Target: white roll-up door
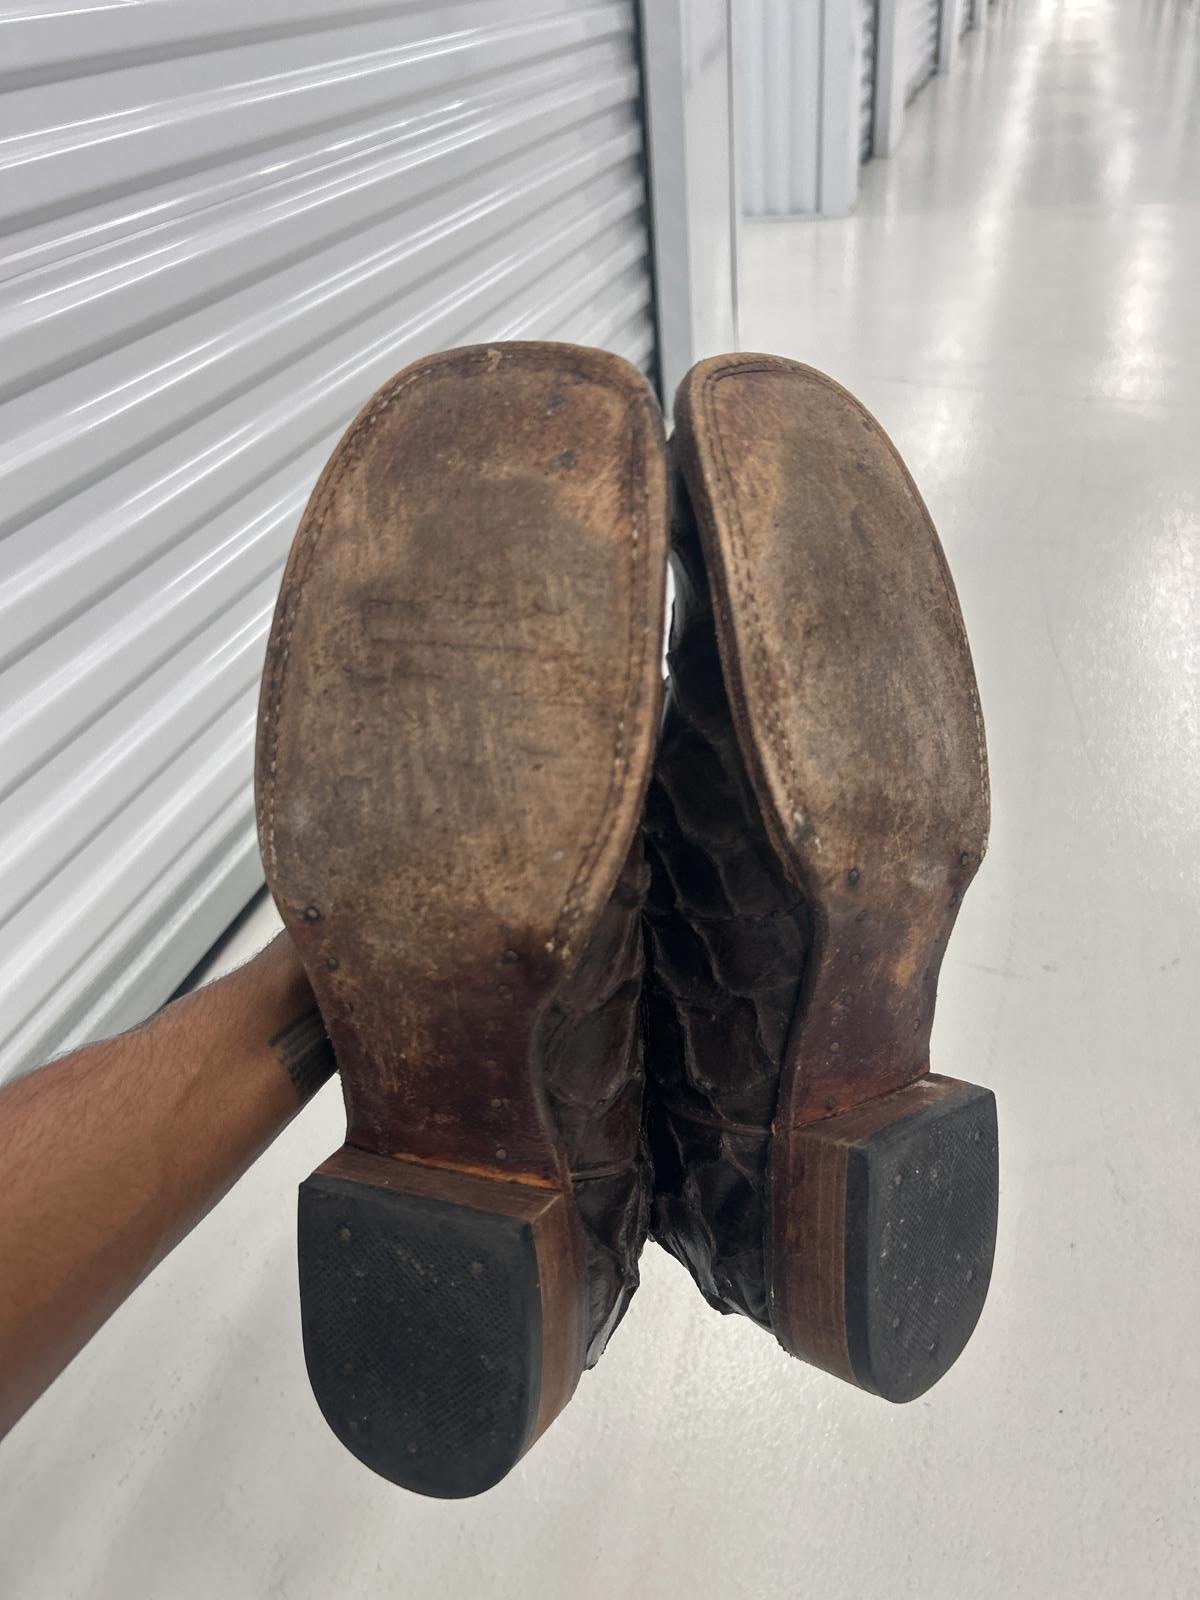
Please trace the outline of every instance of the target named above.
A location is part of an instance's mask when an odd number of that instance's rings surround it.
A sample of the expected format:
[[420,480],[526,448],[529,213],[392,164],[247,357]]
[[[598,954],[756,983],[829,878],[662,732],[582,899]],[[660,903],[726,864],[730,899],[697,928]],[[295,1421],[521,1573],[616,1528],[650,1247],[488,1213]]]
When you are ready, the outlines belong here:
[[905,22],[907,39],[906,60],[908,64],[905,79],[906,100],[911,100],[936,71],[941,12],[941,0],[906,0]]
[[878,0],[859,0],[861,16],[862,47],[860,93],[860,134],[859,145],[860,161],[867,161],[873,153],[875,96],[878,26]]
[[819,209],[819,167],[821,84],[821,14],[818,5],[794,5],[791,0],[738,0],[733,23],[742,32],[741,69],[742,194],[746,213],[751,216],[813,213]]
[[604,346],[648,367],[654,348],[635,3],[505,0],[416,5],[395,0],[154,0],[46,0],[0,9],[4,255],[0,278],[0,1076],[143,1015],[169,993],[261,882],[250,795],[257,680],[280,568],[307,495],[333,443],[363,400],[398,367],[435,348],[500,337],[561,337]]

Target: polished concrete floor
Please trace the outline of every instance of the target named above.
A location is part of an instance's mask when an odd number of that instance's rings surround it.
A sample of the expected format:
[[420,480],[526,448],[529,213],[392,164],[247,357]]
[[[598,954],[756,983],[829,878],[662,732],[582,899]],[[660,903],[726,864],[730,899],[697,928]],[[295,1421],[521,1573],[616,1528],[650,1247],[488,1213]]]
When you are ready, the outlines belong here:
[[[403,1496],[370,1477],[333,1442],[308,1398],[298,1338],[291,1211],[296,1181],[340,1142],[339,1104],[329,1090],[109,1325],[0,1452],[0,1592],[25,1600],[370,1596],[785,1597],[1193,1597],[1200,1593],[1200,1028],[1200,576],[1200,18],[1186,0],[1008,0],[911,110],[902,147],[867,170],[858,214],[847,222],[762,224],[746,231],[743,342],[820,364],[860,393],[900,444],[942,530],[974,646],[991,747],[995,806],[992,851],[967,901],[944,971],[934,1065],[998,1091],[1005,1153],[1001,1239],[991,1298],[975,1340],[943,1385],[909,1408],[891,1409],[786,1359],[752,1326],[706,1312],[679,1267],[649,1249],[642,1293],[602,1364],[521,1470],[482,1503],[440,1504]],[[252,943],[271,923],[263,912],[240,937]]]

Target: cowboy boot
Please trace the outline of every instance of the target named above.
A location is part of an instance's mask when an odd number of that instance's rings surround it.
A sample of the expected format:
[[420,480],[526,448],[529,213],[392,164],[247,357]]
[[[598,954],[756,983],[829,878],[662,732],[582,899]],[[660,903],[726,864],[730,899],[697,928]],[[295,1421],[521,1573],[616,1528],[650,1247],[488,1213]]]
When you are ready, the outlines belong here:
[[893,445],[864,407],[823,375],[787,360],[749,354],[704,361],[684,379],[676,404],[674,562],[676,585],[667,712],[645,824],[652,872],[647,1020],[659,1240],[687,1266],[711,1305],[750,1316],[793,1354],[896,1402],[919,1396],[956,1360],[977,1321],[988,1286],[996,1224],[998,1147],[992,1094],[929,1072],[929,1042],[939,970],[960,901],[985,852],[989,808],[984,736],[971,661],[952,581],[926,509]]
[[647,879],[637,832],[661,708],[661,630],[668,522],[662,420],[644,377],[617,357],[565,345],[516,343],[456,350],[415,363],[378,391],[347,431],[317,484],[293,544],[275,614],[262,687],[257,755],[257,816],[267,880],[308,974],[338,1060],[347,1111],[346,1144],[300,1187],[299,1260],[304,1348],[315,1396],[334,1433],[368,1466],[400,1485],[436,1496],[472,1495],[499,1481],[566,1403],[584,1366],[596,1360],[634,1290],[648,1209],[638,1011],[642,963],[640,908]]

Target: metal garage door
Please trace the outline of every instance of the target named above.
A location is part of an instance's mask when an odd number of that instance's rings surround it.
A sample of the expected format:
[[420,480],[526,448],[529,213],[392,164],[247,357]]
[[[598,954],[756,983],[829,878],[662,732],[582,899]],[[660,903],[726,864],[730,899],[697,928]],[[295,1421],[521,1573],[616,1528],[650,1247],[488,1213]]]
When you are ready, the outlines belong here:
[[819,209],[819,109],[821,102],[821,16],[819,6],[795,6],[788,0],[739,0],[733,18],[742,35],[741,61],[742,79],[740,112],[743,203],[748,216],[812,213]]
[[875,89],[878,23],[878,0],[859,0],[862,20],[862,50],[860,92],[860,160],[866,162],[873,152]]
[[921,89],[936,70],[941,10],[941,0],[907,0],[906,20],[908,69],[905,76],[906,100],[910,100]]
[[251,806],[251,752],[259,667],[281,563],[308,492],[337,436],[364,398],[396,368],[431,349],[487,338],[555,335],[610,347],[646,366],[654,354],[634,4],[516,0],[415,5],[397,0],[164,0],[114,7],[109,0],[41,0],[37,7],[0,5],[4,257],[0,271],[0,1075],[142,1015],[166,996],[261,881]]

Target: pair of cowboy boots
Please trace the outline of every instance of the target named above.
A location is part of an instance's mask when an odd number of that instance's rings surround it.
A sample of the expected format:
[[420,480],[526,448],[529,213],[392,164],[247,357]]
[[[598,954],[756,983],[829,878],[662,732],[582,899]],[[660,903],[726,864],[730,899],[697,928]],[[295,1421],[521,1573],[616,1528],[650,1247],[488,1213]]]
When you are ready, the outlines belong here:
[[[892,1401],[918,1396],[955,1361],[979,1316],[989,1279],[996,1219],[997,1147],[993,1096],[927,1071],[937,975],[959,903],[986,847],[988,795],[982,722],[957,600],[934,528],[896,449],[858,401],[817,371],[765,355],[724,356],[697,365],[680,386],[671,445],[646,380],[618,357],[569,345],[518,343],[455,350],[413,364],[373,396],[343,437],[313,493],[284,575],[264,672],[257,758],[258,823],[267,878],[309,976],[337,1057],[347,1108],[347,1142],[300,1188],[299,1255],[305,1358],[321,1411],[350,1451],[392,1481],[433,1496],[467,1496],[497,1483],[560,1411],[628,1306],[647,1229],[686,1265],[710,1305],[750,1316],[794,1354]],[[669,544],[677,582],[665,716],[660,639]]]

